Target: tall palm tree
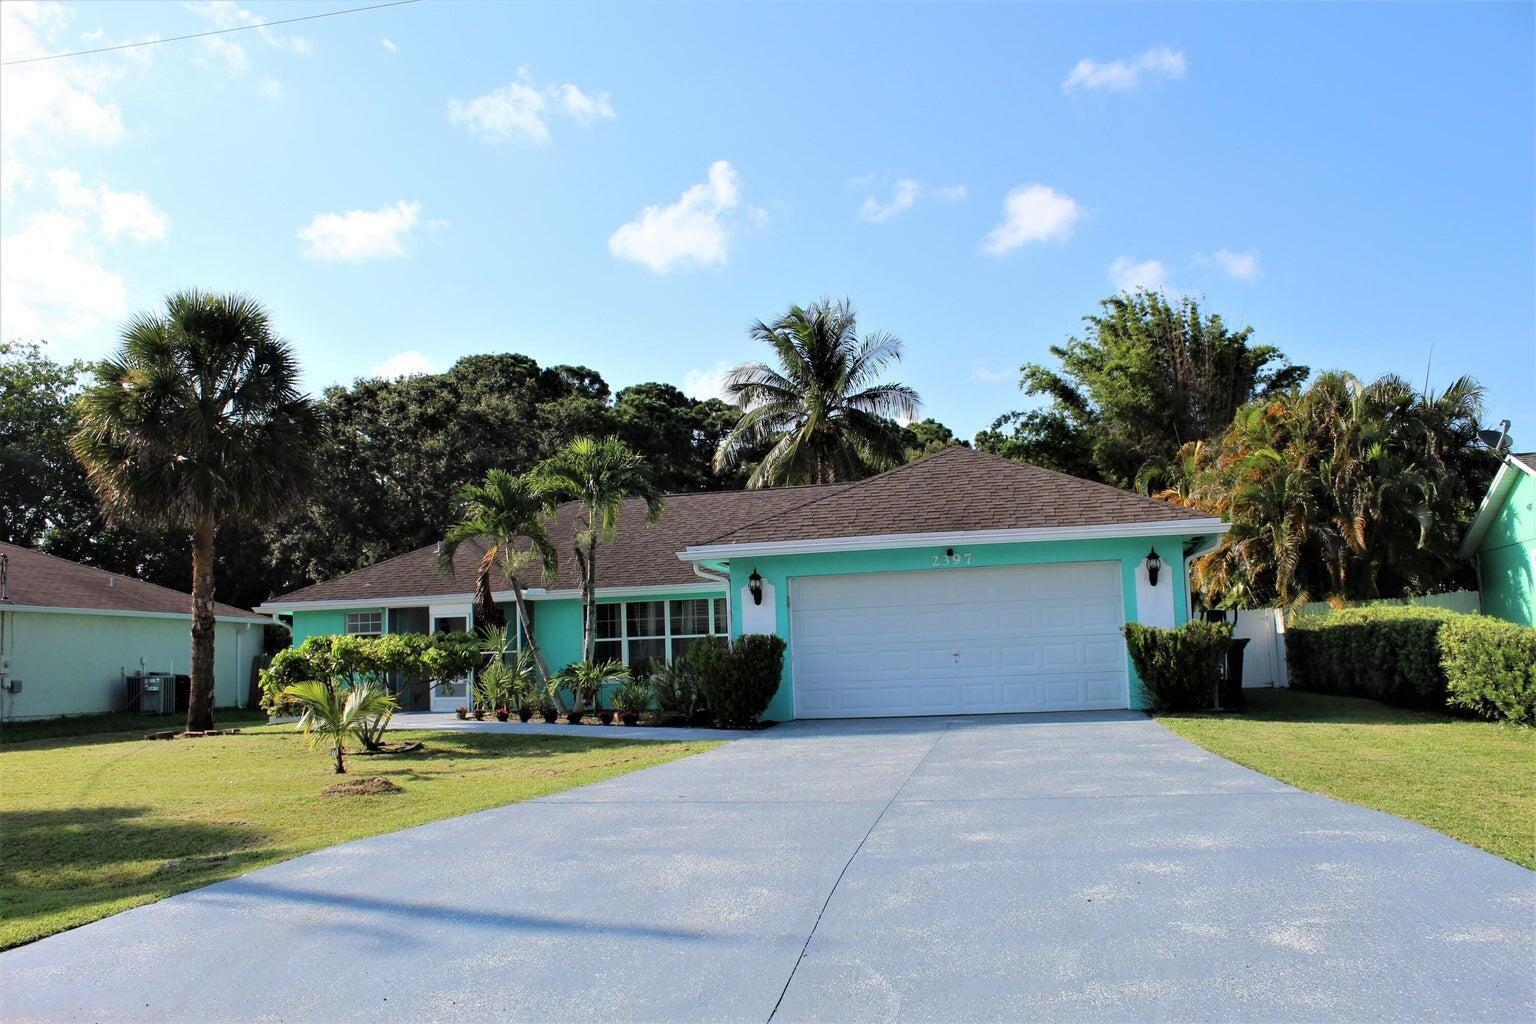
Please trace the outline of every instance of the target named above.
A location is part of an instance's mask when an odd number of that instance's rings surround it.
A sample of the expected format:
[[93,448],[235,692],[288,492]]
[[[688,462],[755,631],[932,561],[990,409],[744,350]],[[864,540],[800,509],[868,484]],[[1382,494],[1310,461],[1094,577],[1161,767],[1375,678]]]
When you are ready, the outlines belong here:
[[71,445],[110,520],[131,519],[192,532],[191,681],[187,729],[204,730],[213,725],[214,651],[214,539],[222,521],[269,522],[301,496],[313,473],[312,453],[319,442],[319,424],[308,398],[298,390],[298,369],[289,346],[275,335],[265,308],[247,296],[190,290],[168,296],[163,313],[143,312],[124,326],[120,351],[92,367],[96,381],[78,397],[80,417]]
[[751,337],[773,348],[779,367],[756,361],[739,364],[726,377],[724,390],[744,412],[717,450],[714,463],[717,472],[737,466],[755,447],[772,440],[774,445],[750,475],[747,487],[850,481],[906,461],[900,433],[891,429],[890,418],[913,418],[922,404],[915,390],[900,383],[879,383],[880,372],[901,358],[901,342],[891,334],[877,333],[859,339],[855,313],[848,303],[823,300],[806,308],[795,306],[772,324],[759,322],[750,329]]
[[535,470],[544,493],[553,500],[573,499],[581,503],[587,524],[573,537],[573,549],[580,572],[583,613],[583,660],[589,662],[595,659],[596,629],[596,563],[599,540],[614,537],[624,500],[632,498],[644,499],[648,522],[657,522],[663,511],[663,498],[644,459],[617,438],[577,437]]
[[545,524],[546,503],[538,482],[529,475],[519,475],[493,468],[482,483],[465,485],[454,495],[461,512],[461,520],[449,529],[440,548],[439,566],[451,572],[455,553],[463,542],[477,538],[489,541],[477,568],[476,593],[489,595],[491,570],[498,564],[512,586],[517,613],[527,645],[545,682],[551,677],[529,616],[522,573],[535,563],[541,566],[544,579],[552,578],[558,566],[558,553]]

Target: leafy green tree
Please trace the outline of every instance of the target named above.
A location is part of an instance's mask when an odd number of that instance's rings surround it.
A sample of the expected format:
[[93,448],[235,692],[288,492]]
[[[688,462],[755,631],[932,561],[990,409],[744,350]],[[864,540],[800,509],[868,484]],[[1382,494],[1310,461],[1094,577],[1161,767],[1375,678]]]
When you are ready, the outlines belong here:
[[903,426],[898,426],[908,461],[956,446],[970,447],[970,443],[957,438],[949,427],[931,418]]
[[851,481],[902,463],[907,458],[900,434],[888,428],[890,418],[912,419],[921,404],[916,392],[904,384],[879,382],[882,371],[901,358],[901,342],[891,334],[875,333],[859,339],[855,312],[847,303],[824,300],[806,307],[794,306],[772,323],[758,322],[749,333],[774,351],[777,367],[761,362],[743,363],[728,373],[724,388],[743,413],[729,434],[720,444],[713,463],[719,472],[741,466],[747,453],[770,441],[771,446],[748,478],[748,487]]
[[1420,393],[1400,377],[1387,376],[1367,385],[1346,373],[1326,373],[1307,387],[1245,406],[1220,438],[1186,446],[1177,465],[1176,484],[1159,495],[1224,517],[1232,526],[1217,548],[1194,563],[1193,583],[1210,606],[1254,607],[1275,603],[1292,606],[1318,599],[1346,601],[1429,593],[1467,583],[1467,567],[1455,554],[1495,465],[1476,441],[1482,391],[1475,381],[1462,377],[1438,395]]
[[1114,295],[1100,302],[1101,313],[1085,317],[1086,335],[1049,349],[1060,362],[1059,370],[1034,362],[1022,367],[1021,386],[1026,394],[1046,399],[1045,407],[1003,416],[977,439],[980,448],[1126,488],[1138,482],[1147,490],[1165,480],[1182,444],[1216,436],[1230,424],[1237,409],[1249,401],[1287,392],[1307,379],[1309,368],[1290,365],[1277,347],[1251,344],[1252,327],[1230,330],[1219,315],[1205,314],[1194,299],[1185,297],[1173,302],[1159,292],[1144,291]]
[[455,553],[464,542],[475,542],[484,546],[477,570],[476,594],[490,596],[492,570],[498,566],[511,584],[520,627],[543,680],[547,681],[551,674],[536,637],[526,602],[523,574],[533,565],[540,565],[545,580],[552,578],[558,567],[558,551],[545,522],[546,503],[540,481],[526,474],[514,474],[492,468],[481,483],[464,485],[454,496],[461,516],[447,531],[440,547],[439,566],[451,572]]
[[619,390],[612,409],[616,435],[633,449],[644,453],[653,467],[657,486],[669,494],[742,487],[746,476],[741,470],[722,476],[716,474],[712,464],[715,450],[732,428],[739,412],[718,398],[695,400],[671,385],[663,383],[643,383]]
[[94,366],[95,381],[79,397],[80,421],[71,443],[109,519],[125,518],[192,531],[192,648],[188,730],[209,729],[213,724],[214,640],[214,542],[218,523],[226,518],[269,522],[300,496],[311,478],[317,431],[312,408],[297,386],[298,370],[288,346],[274,334],[266,310],[249,297],[193,291],[170,295],[163,314],[139,313],[125,326],[120,352]]
[[658,521],[664,509],[663,495],[654,483],[646,460],[617,438],[580,437],[569,443],[559,453],[541,463],[536,472],[542,492],[552,500],[573,500],[580,503],[587,523],[573,538],[573,550],[580,574],[583,615],[583,661],[591,662],[595,658],[597,552],[600,539],[610,538],[616,534],[620,512],[626,499],[639,498],[645,502],[648,522]]

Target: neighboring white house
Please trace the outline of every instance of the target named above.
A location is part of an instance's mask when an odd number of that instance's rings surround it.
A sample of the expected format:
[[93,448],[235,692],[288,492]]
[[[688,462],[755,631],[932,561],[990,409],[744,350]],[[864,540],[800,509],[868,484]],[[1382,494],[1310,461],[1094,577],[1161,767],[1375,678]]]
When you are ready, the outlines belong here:
[[[0,543],[0,718],[7,721],[126,710],[132,685],[125,676],[165,674],[151,685],[174,686],[175,677],[188,675],[190,660],[190,595],[10,544]],[[247,703],[253,662],[262,654],[266,617],[221,603],[216,606],[216,655],[215,705],[225,707]]]

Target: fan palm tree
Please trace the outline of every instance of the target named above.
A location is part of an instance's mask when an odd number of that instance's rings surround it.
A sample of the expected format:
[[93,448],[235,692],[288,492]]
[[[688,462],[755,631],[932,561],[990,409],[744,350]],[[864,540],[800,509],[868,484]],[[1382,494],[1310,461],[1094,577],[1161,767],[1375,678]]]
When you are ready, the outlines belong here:
[[296,728],[303,733],[311,749],[325,741],[333,748],[336,774],[345,773],[344,758],[347,736],[356,736],[360,739],[381,721],[386,722],[398,706],[396,700],[376,684],[371,683],[342,689],[317,681],[307,681],[288,687],[284,693],[303,710]]
[[71,444],[109,520],[135,519],[153,525],[192,531],[191,676],[187,729],[204,731],[213,725],[214,645],[214,540],[221,521],[269,522],[300,497],[313,472],[312,454],[319,440],[319,424],[309,401],[298,389],[298,369],[289,346],[275,335],[265,309],[250,297],[191,290],[169,296],[162,313],[140,312],[124,326],[119,352],[92,367],[95,380],[78,398],[79,422]]
[[490,572],[498,566],[511,584],[519,622],[542,679],[548,682],[550,674],[528,612],[522,575],[534,563],[540,564],[545,581],[552,578],[558,567],[558,553],[545,524],[546,502],[538,482],[531,477],[492,468],[482,483],[465,485],[454,496],[461,513],[460,521],[449,529],[439,549],[439,567],[451,573],[455,554],[462,543],[476,538],[488,542],[477,567],[476,594],[490,594]]
[[765,442],[774,444],[748,478],[748,487],[851,481],[906,461],[905,448],[890,419],[914,417],[922,404],[915,391],[904,384],[879,382],[881,371],[901,357],[901,342],[891,334],[877,333],[859,339],[855,313],[847,302],[822,301],[805,308],[795,306],[772,324],[759,322],[750,329],[751,337],[773,348],[779,367],[756,361],[741,364],[729,372],[723,385],[727,396],[744,411],[735,426],[718,447],[714,463],[717,472],[733,468]]
[[542,463],[535,471],[542,491],[552,500],[574,499],[581,504],[587,523],[573,538],[573,549],[580,573],[583,614],[583,660],[590,662],[595,658],[596,632],[596,564],[599,539],[610,539],[616,534],[620,512],[626,499],[639,498],[645,503],[648,522],[655,523],[663,513],[663,496],[654,482],[645,460],[619,439],[582,437],[570,441],[559,453]]

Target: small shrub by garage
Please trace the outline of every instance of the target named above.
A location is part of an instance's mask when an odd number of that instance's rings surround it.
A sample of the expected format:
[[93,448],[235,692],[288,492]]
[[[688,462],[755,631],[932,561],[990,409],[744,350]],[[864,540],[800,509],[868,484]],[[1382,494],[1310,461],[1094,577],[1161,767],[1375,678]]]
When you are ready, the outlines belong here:
[[721,726],[743,728],[754,724],[767,708],[781,681],[786,644],[779,636],[765,634],[744,634],[729,646],[723,638],[712,636],[695,641],[685,657],[699,694],[708,710]]
[[1166,629],[1129,623],[1123,629],[1131,659],[1156,711],[1190,711],[1212,708],[1223,662],[1231,639],[1231,626],[1197,621],[1172,629]]
[[1536,724],[1536,628],[1527,627],[1487,616],[1459,615],[1443,624],[1439,632],[1440,667],[1444,673],[1449,704],[1490,719],[1500,719],[1523,724]]
[[1390,607],[1345,608],[1323,614],[1297,616],[1286,627],[1287,660],[1292,687],[1311,691],[1369,698],[1410,708],[1442,710],[1446,707],[1446,678],[1440,663],[1439,632],[1446,623],[1463,615],[1436,607]]

